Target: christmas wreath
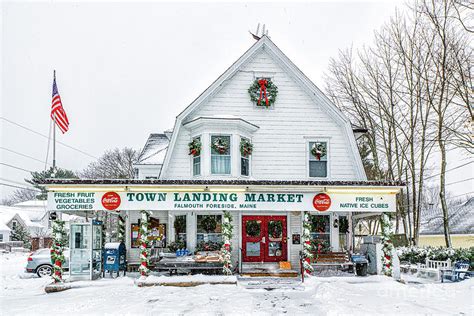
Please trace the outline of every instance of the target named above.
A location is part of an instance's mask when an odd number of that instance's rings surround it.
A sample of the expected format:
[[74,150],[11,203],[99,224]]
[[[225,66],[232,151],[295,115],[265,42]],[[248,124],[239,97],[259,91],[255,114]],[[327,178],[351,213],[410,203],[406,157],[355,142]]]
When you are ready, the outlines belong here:
[[201,151],[201,147],[202,145],[199,139],[197,138],[195,138],[188,144],[189,148],[189,155],[191,155],[194,157],[199,156]]
[[282,237],[282,228],[283,230],[282,222],[280,221],[269,221],[268,227],[269,231],[269,235],[270,234],[272,238],[278,238]]
[[260,224],[257,220],[246,221],[246,232],[247,236],[254,237],[256,237],[260,235]]
[[322,143],[314,143],[311,149],[311,154],[318,160],[322,159],[321,158],[321,157],[326,155],[326,146]]
[[217,226],[217,222],[215,216],[210,215],[208,216],[204,216],[201,221],[201,223],[200,223],[203,229],[208,233],[215,230]]
[[260,78],[255,80],[248,90],[250,97],[251,101],[257,104],[257,106],[264,106],[268,107],[272,105],[276,101],[277,93],[278,95],[278,90],[277,86],[273,83],[271,79]]
[[211,147],[213,149],[220,154],[225,154],[228,150],[229,149],[229,145],[223,138],[219,137],[218,137],[212,142]]
[[329,217],[327,216],[325,216],[311,215],[310,218],[312,228],[312,232],[323,233],[327,232],[326,231],[326,228],[329,223]]
[[253,145],[248,139],[242,138],[240,144],[240,150],[241,154],[243,157],[247,157],[252,154],[253,146]]

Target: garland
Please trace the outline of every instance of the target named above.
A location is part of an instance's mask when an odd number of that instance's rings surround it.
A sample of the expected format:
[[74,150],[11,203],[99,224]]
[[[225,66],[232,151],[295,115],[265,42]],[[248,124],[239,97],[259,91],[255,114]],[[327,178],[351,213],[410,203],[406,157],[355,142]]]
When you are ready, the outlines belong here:
[[200,155],[202,145],[199,139],[198,138],[194,138],[188,145],[189,149],[189,155],[191,155],[194,157],[195,157]]
[[282,236],[282,225],[281,221],[269,221],[268,227],[269,231],[270,234],[272,238],[278,238]]
[[63,268],[62,266],[65,261],[64,251],[65,243],[65,239],[67,235],[64,226],[65,222],[60,220],[56,220],[53,222],[52,233],[53,237],[53,241],[51,249],[51,259],[53,266],[53,274],[52,276],[55,283],[63,282],[62,276],[63,274]]
[[262,78],[260,79],[256,79],[249,88],[248,91],[251,101],[258,106],[264,106],[269,107],[275,103],[278,92],[277,86],[273,83],[271,79],[266,79]]
[[228,151],[229,147],[229,145],[223,138],[219,137],[217,137],[211,145],[211,148],[218,152],[220,154],[224,154]]
[[209,216],[204,216],[201,221],[201,225],[207,233],[208,233],[215,230],[217,226],[217,222],[215,216],[211,215],[207,215]]
[[148,267],[149,265],[149,250],[147,249],[149,244],[148,238],[149,226],[149,213],[146,211],[141,211],[140,233],[139,239],[140,247],[140,265],[139,270],[142,277],[143,278],[148,276],[150,271]]
[[260,226],[259,222],[255,221],[256,220],[246,221],[246,234],[251,237],[255,237],[260,235],[261,229],[260,231]]
[[318,161],[320,160],[322,156],[325,156],[327,152],[326,147],[323,143],[314,143],[311,149],[311,153]]
[[392,260],[393,244],[391,239],[392,235],[392,224],[390,220],[388,215],[384,213],[380,216],[382,249],[383,253],[382,258],[382,272],[388,276],[392,276]]
[[240,144],[240,150],[241,154],[243,157],[247,157],[252,154],[253,149],[253,145],[248,139],[242,138]]
[[232,217],[231,213],[228,211],[224,211],[223,221],[222,228],[222,234],[224,243],[221,249],[221,255],[223,263],[223,273],[226,275],[232,275],[232,271],[231,250],[232,250],[231,246],[232,232],[233,232]]
[[310,263],[311,260],[313,256],[312,252],[310,231],[311,229],[310,215],[308,211],[304,212],[303,229],[302,239],[303,243],[303,251],[302,253],[303,265],[305,272],[306,275],[311,275],[311,274],[314,270]]

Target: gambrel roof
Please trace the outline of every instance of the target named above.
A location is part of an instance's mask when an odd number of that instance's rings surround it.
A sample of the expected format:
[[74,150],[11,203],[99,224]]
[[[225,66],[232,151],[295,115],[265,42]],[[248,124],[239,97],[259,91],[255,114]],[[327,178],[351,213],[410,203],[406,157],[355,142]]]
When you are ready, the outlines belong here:
[[140,154],[138,161],[135,165],[159,165],[163,163],[165,157],[169,142],[167,135],[163,133],[153,133],[149,135],[149,137],[145,145]]
[[366,180],[366,175],[360,157],[355,139],[352,134],[353,133],[351,123],[343,114],[329,99],[273,42],[265,35],[253,45],[216,80],[187,107],[177,116],[172,136],[164,161],[160,177],[166,174],[173,150],[182,124],[189,114],[210,98],[224,86],[227,80],[231,79],[237,72],[242,67],[262,50],[269,54],[274,61],[311,97],[315,104],[317,104],[339,125],[344,129],[345,135],[350,146],[349,150],[354,158],[357,178]]

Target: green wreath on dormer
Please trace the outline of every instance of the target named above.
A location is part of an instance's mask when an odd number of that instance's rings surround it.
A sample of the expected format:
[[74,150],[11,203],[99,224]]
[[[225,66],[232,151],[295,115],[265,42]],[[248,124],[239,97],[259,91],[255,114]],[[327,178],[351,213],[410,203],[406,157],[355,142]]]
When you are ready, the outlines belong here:
[[211,143],[211,148],[213,149],[220,154],[224,154],[228,152],[229,146],[228,142],[223,139],[224,138],[218,137]]
[[267,78],[257,78],[253,83],[248,90],[249,95],[252,102],[259,106],[264,106],[269,107],[275,103],[278,92],[278,87],[273,83],[271,79]]
[[199,156],[200,154],[202,145],[199,139],[198,138],[194,138],[188,145],[189,149],[189,155],[191,155],[194,157]]
[[253,145],[248,139],[242,138],[240,144],[240,150],[241,154],[243,157],[247,157],[251,155],[253,150]]
[[327,152],[326,147],[323,143],[314,143],[311,149],[311,153],[318,161],[322,158],[321,157],[325,156]]

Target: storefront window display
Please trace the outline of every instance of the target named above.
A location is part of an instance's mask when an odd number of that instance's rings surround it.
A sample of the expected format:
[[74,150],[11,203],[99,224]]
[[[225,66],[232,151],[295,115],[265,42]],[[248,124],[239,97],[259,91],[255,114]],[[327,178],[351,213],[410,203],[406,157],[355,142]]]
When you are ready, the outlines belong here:
[[220,249],[222,245],[222,215],[197,215],[197,244],[196,251],[215,251]]

